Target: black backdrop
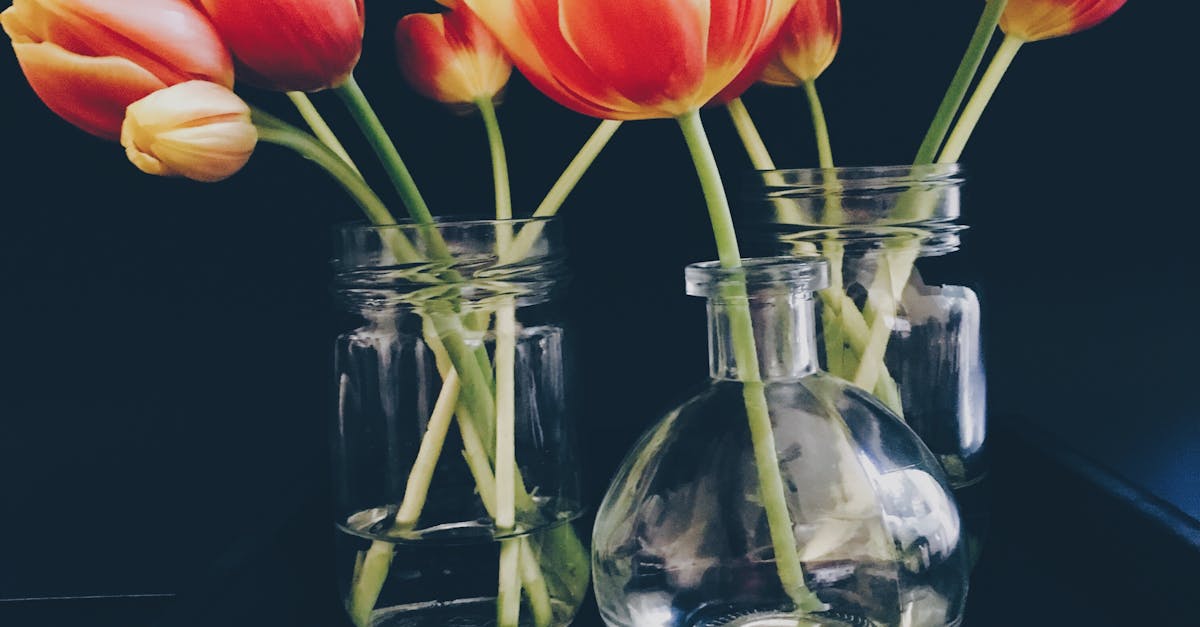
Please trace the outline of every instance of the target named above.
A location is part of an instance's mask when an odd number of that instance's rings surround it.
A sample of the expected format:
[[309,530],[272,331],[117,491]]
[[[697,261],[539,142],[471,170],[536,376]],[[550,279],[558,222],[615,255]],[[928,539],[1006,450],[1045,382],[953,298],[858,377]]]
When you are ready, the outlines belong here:
[[[263,147],[242,174],[212,186],[142,176],[125,161],[120,148],[86,136],[51,115],[27,88],[11,54],[0,54],[4,135],[0,251],[0,597],[173,591],[185,588],[212,555],[251,530],[275,523],[296,501],[328,492],[327,426],[332,400],[330,347],[337,320],[329,288],[330,225],[356,218],[354,208],[318,170],[272,147]],[[974,267],[984,294],[993,415],[1023,414],[1134,482],[1200,517],[1200,429],[1192,399],[1197,348],[1192,181],[1194,146],[1191,21],[1163,3],[1134,1],[1094,32],[1028,46],[1018,57],[964,156],[970,174],[965,219],[974,227],[958,262]],[[594,505],[625,449],[644,426],[706,374],[703,309],[682,291],[682,266],[715,256],[695,175],[674,122],[653,121],[623,127],[565,207],[575,284],[570,297],[575,389],[589,498]],[[846,35],[838,61],[820,82],[838,160],[843,165],[903,164],[912,155],[977,17],[979,2],[923,0],[845,4]],[[457,117],[410,94],[394,69],[390,32],[405,3],[369,1],[367,46],[358,74],[438,214],[487,214],[492,185],[479,118]],[[500,111],[511,156],[517,206],[529,211],[596,123],[559,108],[516,78]],[[816,165],[807,111],[799,91],[755,90],[746,97],[779,163],[799,167]],[[747,163],[722,112],[705,115],[734,198]],[[365,148],[331,95],[316,98],[363,165],[370,164]],[[287,114],[287,102],[277,95],[246,91],[248,99]],[[367,165],[367,177],[384,185],[380,169]]]

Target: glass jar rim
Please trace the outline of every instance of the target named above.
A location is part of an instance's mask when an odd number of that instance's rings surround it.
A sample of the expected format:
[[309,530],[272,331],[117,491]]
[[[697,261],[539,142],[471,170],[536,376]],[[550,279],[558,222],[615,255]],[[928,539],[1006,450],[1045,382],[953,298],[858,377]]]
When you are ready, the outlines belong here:
[[417,222],[410,218],[402,219],[393,224],[375,224],[362,219],[343,222],[334,224],[332,228],[336,234],[343,234],[359,232],[374,232],[394,230],[409,231],[414,231],[432,226],[440,228],[454,227],[459,228],[472,228],[496,227],[501,225],[522,226],[529,224],[548,224],[563,221],[559,216],[537,216],[503,219],[457,216],[433,216],[433,225]]
[[795,255],[741,259],[738,266],[726,266],[722,261],[709,261],[690,264],[685,268],[686,294],[710,298],[724,297],[723,290],[733,286],[744,285],[747,290],[754,291],[770,288],[788,292],[814,292],[826,288],[829,282],[828,262],[820,255]]
[[828,168],[779,168],[753,171],[749,176],[760,183],[769,176],[788,176],[788,185],[820,184],[825,192],[823,185],[825,181],[834,178],[840,181],[866,182],[871,181],[889,181],[895,183],[907,181],[924,182],[950,177],[958,179],[954,182],[961,182],[966,173],[964,166],[959,163],[935,163],[931,164],[918,164],[871,166],[847,166]]

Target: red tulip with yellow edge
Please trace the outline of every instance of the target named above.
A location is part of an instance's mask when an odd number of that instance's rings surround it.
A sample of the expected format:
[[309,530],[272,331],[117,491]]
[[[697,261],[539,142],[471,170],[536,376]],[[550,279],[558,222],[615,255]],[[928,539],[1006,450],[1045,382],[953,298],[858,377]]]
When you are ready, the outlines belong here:
[[231,87],[235,76],[231,57],[210,22],[185,0],[141,0],[135,3],[98,0],[17,0],[0,15],[0,22],[9,37],[27,80],[46,105],[65,120],[92,134],[115,141],[119,136],[126,106],[151,93],[177,83],[200,79]]
[[958,161],[972,133],[1005,73],[1023,44],[1066,35],[1090,28],[1107,19],[1125,4],[1125,0],[1008,0],[998,22],[1006,35],[967,103],[938,158],[938,163],[953,163]]
[[677,0],[463,0],[500,40],[518,68],[538,89],[568,108],[593,117],[622,120],[677,117],[699,108],[719,93],[740,73],[755,52],[773,37],[795,0],[712,0],[708,2]]
[[122,126],[121,141],[131,162],[144,172],[162,176],[178,176],[205,182],[215,182],[229,177],[241,169],[253,153],[258,137],[256,128],[251,121],[251,110],[243,100],[225,86],[203,81],[188,81],[153,93],[129,106]]
[[816,79],[829,67],[837,53],[842,33],[842,20],[839,0],[799,0],[784,23],[774,44],[775,51],[759,79],[766,84],[781,86],[796,86]]
[[209,17],[239,64],[238,78],[256,86],[272,90],[313,92],[341,85],[349,78],[361,55],[364,29],[364,0],[192,0]]
[[1104,21],[1124,5],[1127,0],[1010,0],[1000,20],[1000,28],[1009,36],[1028,42],[1064,36],[1090,28]]
[[439,102],[454,105],[471,104],[483,99],[492,99],[505,87],[512,73],[512,63],[496,39],[469,9],[463,7],[439,14],[410,14],[397,23],[396,36],[398,64],[407,81],[422,95]]

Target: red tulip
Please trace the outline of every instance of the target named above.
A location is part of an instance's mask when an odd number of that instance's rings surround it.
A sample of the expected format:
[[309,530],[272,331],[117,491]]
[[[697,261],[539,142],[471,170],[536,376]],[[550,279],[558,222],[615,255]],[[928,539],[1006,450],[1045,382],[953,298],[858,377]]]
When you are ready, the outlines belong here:
[[625,120],[682,116],[708,102],[740,73],[757,50],[774,35],[795,0],[587,0],[463,0],[496,35],[523,74],[539,89],[567,108],[596,117]]
[[129,106],[122,128],[121,141],[131,162],[144,172],[162,176],[179,176],[206,182],[223,180],[240,170],[248,161],[257,143],[257,130],[252,122],[250,107],[226,87],[203,81],[189,81],[153,93]]
[[404,76],[417,91],[428,98],[447,104],[470,104],[482,99],[492,99],[507,83],[512,73],[512,64],[496,39],[467,7],[461,7],[442,14],[412,14],[400,19],[396,29],[398,62]]
[[741,74],[714,98],[713,104],[724,104],[741,96],[744,91],[757,82],[780,86],[796,86],[807,81],[814,80],[831,64],[840,43],[842,27],[839,0],[799,0],[791,10],[775,38],[766,44],[745,67]]
[[239,78],[254,85],[279,91],[316,91],[340,85],[349,77],[361,55],[364,26],[364,0],[192,0],[196,5],[206,12],[238,62]]
[[816,79],[832,63],[839,46],[842,30],[841,10],[839,0],[799,0],[782,27],[776,41],[775,54],[763,71],[761,81],[772,85],[793,86]]
[[1000,21],[1000,27],[1008,35],[1024,41],[1037,41],[1067,35],[1090,28],[1104,21],[1125,4],[1125,0],[1009,0]]
[[0,22],[10,38],[24,74],[36,93],[55,113],[89,133],[112,140],[118,139],[126,106],[164,87],[198,78],[230,87],[234,84],[231,58],[211,24],[185,0],[141,0],[135,3],[98,0],[17,0],[0,15]]

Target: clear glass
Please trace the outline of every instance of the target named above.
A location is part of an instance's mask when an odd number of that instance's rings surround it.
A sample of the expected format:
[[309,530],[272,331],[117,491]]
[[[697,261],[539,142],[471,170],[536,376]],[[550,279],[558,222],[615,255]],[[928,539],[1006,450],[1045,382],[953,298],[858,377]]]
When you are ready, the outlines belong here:
[[[817,369],[813,291],[825,285],[825,262],[815,257],[747,260],[742,271],[731,272],[711,263],[687,268],[689,294],[708,296],[710,380],[702,390],[658,420],[627,455],[599,509],[593,535],[594,585],[602,618],[612,627],[873,625],[920,627],[961,624],[966,591],[966,566],[956,506],[940,466],[916,435],[871,395]],[[783,529],[793,537],[806,588],[826,607],[803,612],[785,588],[782,561],[766,501],[770,496],[754,443],[748,399],[764,398],[773,439],[771,465],[777,468],[788,519]],[[739,358],[734,318],[749,309],[760,380],[743,382],[747,369]]]
[[572,523],[582,514],[574,430],[565,393],[563,328],[557,315],[556,294],[564,274],[562,237],[558,223],[546,220],[439,222],[435,227],[353,225],[338,230],[335,265],[337,290],[356,326],[336,339],[338,402],[334,447],[339,569],[348,611],[356,625],[405,626],[481,625],[556,627],[571,623],[588,585],[588,554]]
[[906,421],[940,460],[952,484],[967,501],[967,489],[985,476],[986,394],[979,298],[952,253],[958,251],[964,226],[958,225],[962,174],[957,164],[918,166],[761,171],[755,174],[761,193],[759,200],[747,204],[752,222],[769,225],[771,254],[823,254],[832,264],[831,286],[818,296],[820,363],[825,370],[871,391]]

